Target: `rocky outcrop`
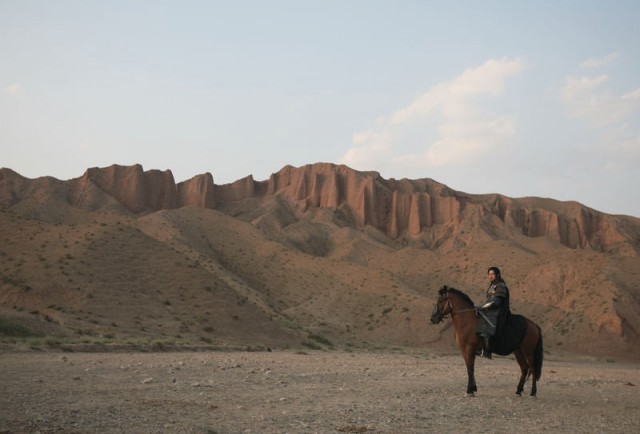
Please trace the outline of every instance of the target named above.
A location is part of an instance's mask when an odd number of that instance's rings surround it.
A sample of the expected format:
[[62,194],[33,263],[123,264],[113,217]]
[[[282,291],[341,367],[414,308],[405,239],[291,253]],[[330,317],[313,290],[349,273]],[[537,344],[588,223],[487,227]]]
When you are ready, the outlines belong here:
[[180,205],[183,206],[192,205],[207,208],[215,208],[216,204],[215,189],[212,175],[209,173],[204,173],[206,174],[196,176],[186,181],[182,182],[177,185],[178,199]]
[[[215,185],[211,173],[199,175],[176,185],[171,171],[145,170],[139,165],[88,169],[82,177],[71,181],[67,200],[73,206],[93,210],[115,202],[133,213],[175,208],[189,205],[207,208],[223,208],[227,205],[251,199],[256,207],[268,197],[275,197],[287,204],[298,218],[320,210],[332,210],[354,228],[374,227],[393,239],[415,239],[427,237],[433,241],[427,245],[436,245],[436,238],[449,237],[465,232],[482,230],[494,238],[509,238],[516,232],[528,237],[545,237],[575,249],[589,248],[600,251],[633,254],[640,253],[640,220],[632,217],[606,215],[573,202],[564,202],[539,198],[509,198],[499,195],[471,195],[456,191],[431,179],[407,180],[384,179],[376,172],[360,172],[343,165],[319,163],[300,167],[286,166],[266,180],[257,182],[250,175],[231,184]],[[48,183],[24,178],[9,169],[0,170],[0,206],[9,207],[32,194],[36,184],[40,196]]]
[[163,171],[155,170],[144,171],[141,165],[127,166],[113,165],[105,168],[89,168],[82,177],[67,181],[59,181],[50,177],[31,179],[25,178],[10,169],[0,169],[0,206],[9,207],[24,200],[31,199],[36,195],[56,197],[75,207],[91,211],[107,207],[112,207],[116,204],[133,213],[171,209],[190,205],[208,208],[216,208],[216,188],[211,173],[199,175],[176,185],[172,172],[168,170]]
[[256,190],[255,183],[251,175],[233,183],[214,187],[218,203],[223,204],[225,203],[234,202],[254,197]]
[[168,170],[162,171],[156,170],[144,171],[141,165],[127,166],[112,165],[106,168],[92,168],[87,170],[83,176],[76,181],[77,185],[76,191],[84,191],[95,186],[114,198],[129,211],[136,213],[166,209],[178,208],[183,206],[192,205],[209,208],[214,208],[216,204],[215,197],[215,188],[212,175],[208,173],[196,176],[176,185],[172,172]]
[[[607,215],[573,202],[561,202],[550,199],[532,198],[513,199],[498,195],[471,195],[455,191],[431,179],[409,180],[382,179],[377,172],[358,172],[347,167],[324,163],[318,163],[297,168],[288,166],[270,176],[265,187],[257,188],[261,183],[254,183],[254,196],[258,190],[264,190],[266,195],[279,195],[301,214],[320,209],[340,210],[351,219],[350,224],[358,229],[371,225],[395,240],[400,237],[415,238],[427,233],[435,227],[447,227],[446,233],[453,234],[471,225],[473,229],[485,228],[493,237],[507,238],[515,231],[527,237],[545,237],[572,248],[588,248],[605,252],[616,251],[637,254],[640,250],[640,223],[638,219]],[[239,200],[251,194],[246,179],[238,186],[231,185],[227,188],[237,194],[226,193],[225,199]]]
[[171,172],[167,170],[163,172],[156,170],[145,172],[141,165],[127,166],[112,165],[106,168],[89,168],[78,182],[80,185],[93,184],[109,195],[113,197],[128,210],[134,213],[138,213],[148,210],[154,210],[176,208],[178,204],[176,186]]
[[385,180],[376,172],[358,172],[347,167],[324,163],[295,168],[288,166],[271,176],[268,182],[267,194],[278,194],[285,198],[297,209],[302,212],[314,209],[343,209],[351,216],[353,225],[358,228],[370,225],[384,232],[393,239],[405,234],[418,236],[424,229],[440,223],[459,222],[461,216],[459,202],[454,199],[455,192],[443,185],[431,180],[408,181]]
[[18,202],[25,196],[27,191],[28,191],[30,180],[7,168],[2,168],[0,171],[0,206],[8,208]]
[[600,251],[607,252],[629,241],[640,240],[640,230],[638,223],[638,219],[613,216],[608,215],[586,207],[576,202],[561,202],[550,199],[529,198],[517,199],[510,199],[499,195],[493,202],[493,211],[507,226],[519,229],[521,233],[529,237],[545,237],[559,242],[571,248],[590,248]]

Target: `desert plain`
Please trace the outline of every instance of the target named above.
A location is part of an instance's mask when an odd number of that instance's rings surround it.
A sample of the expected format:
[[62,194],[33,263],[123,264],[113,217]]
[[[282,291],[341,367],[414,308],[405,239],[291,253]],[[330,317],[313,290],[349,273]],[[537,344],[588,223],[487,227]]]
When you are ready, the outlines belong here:
[[516,361],[510,357],[476,360],[476,374],[479,390],[475,397],[466,397],[466,370],[459,354],[422,351],[401,352],[289,351],[256,352],[238,351],[209,351],[204,352],[110,353],[16,352],[0,354],[0,432],[6,433],[320,433],[555,432],[631,433],[640,429],[640,368],[635,364],[560,357],[546,360],[537,398],[514,395],[518,371]]

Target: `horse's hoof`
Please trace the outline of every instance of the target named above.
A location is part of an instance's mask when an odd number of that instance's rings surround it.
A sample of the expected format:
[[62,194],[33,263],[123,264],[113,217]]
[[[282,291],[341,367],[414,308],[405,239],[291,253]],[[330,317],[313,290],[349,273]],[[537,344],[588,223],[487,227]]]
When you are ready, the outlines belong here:
[[537,399],[537,396],[535,395],[531,395],[532,400],[533,399]]
[[522,398],[522,393],[516,393],[516,396],[520,398]]
[[475,392],[469,392],[471,393],[467,393],[466,392],[465,397],[475,397]]

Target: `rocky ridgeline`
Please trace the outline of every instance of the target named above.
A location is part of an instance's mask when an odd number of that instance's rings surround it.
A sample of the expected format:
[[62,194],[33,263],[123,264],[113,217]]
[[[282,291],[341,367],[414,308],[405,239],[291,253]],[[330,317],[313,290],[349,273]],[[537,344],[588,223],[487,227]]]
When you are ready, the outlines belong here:
[[494,238],[508,238],[515,232],[530,237],[546,237],[572,248],[583,248],[628,255],[637,255],[640,251],[640,220],[632,217],[607,215],[574,202],[566,202],[537,198],[509,198],[498,194],[472,195],[453,190],[431,179],[407,180],[384,179],[376,172],[361,172],[342,165],[319,163],[300,167],[286,166],[265,181],[255,181],[251,175],[230,184],[216,185],[211,174],[206,173],[176,184],[171,171],[143,170],[142,165],[126,166],[113,165],[105,168],[89,168],[82,177],[67,181],[59,181],[52,178],[27,179],[8,169],[0,170],[0,207],[9,207],[34,195],[56,195],[72,206],[92,211],[97,210],[109,203],[111,198],[132,213],[138,213],[177,208],[190,205],[208,208],[216,208],[241,200],[278,196],[286,201],[298,216],[321,209],[340,210],[352,226],[359,229],[369,225],[383,232],[390,238],[416,238],[437,227],[451,234],[459,233],[461,227],[484,231]]

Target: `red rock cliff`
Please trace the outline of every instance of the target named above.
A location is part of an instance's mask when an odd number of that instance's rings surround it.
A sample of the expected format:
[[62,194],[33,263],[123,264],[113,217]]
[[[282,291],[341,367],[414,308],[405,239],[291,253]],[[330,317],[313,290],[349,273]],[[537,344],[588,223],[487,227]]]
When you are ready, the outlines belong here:
[[352,219],[351,224],[357,228],[369,225],[382,231],[392,238],[418,236],[437,226],[448,227],[453,234],[464,222],[476,227],[485,227],[494,237],[507,238],[513,229],[529,237],[546,237],[572,248],[592,248],[599,251],[609,251],[631,242],[632,250],[639,251],[640,230],[638,219],[606,215],[573,202],[561,202],[550,199],[530,198],[513,199],[498,195],[471,195],[455,191],[431,179],[409,180],[384,180],[377,172],[360,172],[341,165],[319,163],[296,168],[289,166],[272,175],[265,185],[253,181],[253,187],[246,185],[251,181],[246,178],[237,185],[229,185],[225,199],[236,200],[250,196],[252,187],[256,197],[261,190],[266,195],[280,195],[301,213],[324,208],[345,210]]
[[[211,173],[200,175],[176,185],[171,171],[144,171],[140,165],[88,169],[82,177],[71,181],[67,201],[73,206],[88,209],[97,209],[115,201],[133,213],[173,208],[189,205],[214,208],[249,199],[260,201],[275,194],[286,201],[299,216],[322,209],[338,211],[354,228],[375,227],[393,239],[418,237],[438,233],[440,238],[469,231],[482,230],[494,238],[510,238],[515,231],[527,237],[545,237],[573,248],[589,248],[605,252],[612,251],[635,255],[640,252],[640,218],[607,215],[575,203],[536,198],[509,198],[499,195],[472,195],[455,191],[431,179],[407,180],[384,179],[376,172],[359,172],[342,165],[318,163],[299,167],[286,166],[265,181],[256,182],[251,175],[230,184],[215,185]],[[46,195],[46,188],[53,190],[50,194],[60,196],[64,182],[42,182],[43,178],[29,180],[8,169],[1,169],[0,174],[0,206],[9,207],[35,194]]]
[[215,199],[213,177],[208,173],[196,176],[176,185],[172,172],[168,170],[162,171],[156,170],[144,171],[141,165],[127,166],[112,165],[106,168],[90,168],[76,183],[82,187],[75,190],[86,190],[88,185],[94,185],[117,200],[120,204],[133,213],[138,213],[150,210],[172,209],[188,205],[193,205],[210,208],[215,208]]
[[186,181],[177,184],[178,198],[180,206],[193,205],[205,208],[215,208],[216,204],[216,199],[215,195],[213,178],[210,173],[204,173],[206,174],[196,176]]

